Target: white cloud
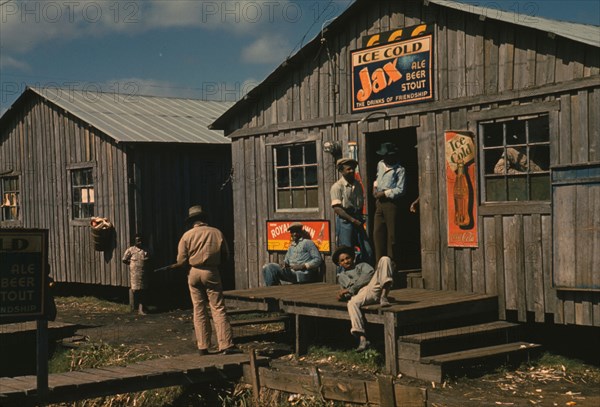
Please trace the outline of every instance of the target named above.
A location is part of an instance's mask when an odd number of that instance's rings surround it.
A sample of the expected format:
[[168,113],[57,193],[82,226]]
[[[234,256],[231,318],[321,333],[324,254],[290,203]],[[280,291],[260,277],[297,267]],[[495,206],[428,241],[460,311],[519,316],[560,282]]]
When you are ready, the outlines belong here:
[[291,47],[287,41],[281,37],[269,36],[262,36],[255,41],[242,52],[242,61],[247,63],[258,64],[274,64],[279,63],[284,60],[289,54]]
[[31,71],[30,67],[27,63],[7,55],[0,55],[0,69],[13,68],[23,71]]

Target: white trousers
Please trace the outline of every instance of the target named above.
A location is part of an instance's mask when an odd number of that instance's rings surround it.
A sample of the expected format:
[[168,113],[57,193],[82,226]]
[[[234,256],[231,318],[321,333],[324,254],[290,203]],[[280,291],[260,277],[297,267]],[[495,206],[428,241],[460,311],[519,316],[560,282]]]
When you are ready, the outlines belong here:
[[348,302],[347,306],[351,322],[351,334],[365,334],[365,320],[361,310],[361,306],[378,303],[380,299],[383,286],[393,281],[392,259],[384,255],[379,261],[376,268],[375,273],[368,284],[364,287],[354,296]]

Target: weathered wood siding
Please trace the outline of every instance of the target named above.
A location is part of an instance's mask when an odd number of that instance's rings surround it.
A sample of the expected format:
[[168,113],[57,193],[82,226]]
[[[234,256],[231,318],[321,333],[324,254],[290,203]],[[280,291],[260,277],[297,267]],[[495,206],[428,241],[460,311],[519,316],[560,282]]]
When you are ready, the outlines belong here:
[[[600,326],[599,293],[561,292],[553,288],[553,240],[567,220],[553,219],[552,203],[479,205],[479,247],[475,249],[448,248],[446,244],[446,202],[443,131],[449,129],[477,129],[477,117],[488,110],[498,117],[508,117],[540,104],[550,115],[551,166],[600,162],[600,115],[598,111],[600,87],[600,54],[596,48],[522,26],[504,23],[419,1],[395,2],[363,2],[347,14],[342,24],[332,24],[325,35],[332,60],[327,59],[327,50],[316,43],[309,44],[262,86],[264,90],[234,116],[226,132],[233,140],[233,159],[236,170],[234,190],[235,246],[238,258],[236,265],[236,288],[255,287],[260,283],[260,266],[268,260],[277,260],[277,256],[266,253],[265,220],[270,219],[334,218],[329,205],[329,188],[337,177],[331,156],[319,150],[319,189],[321,196],[319,209],[313,213],[283,214],[275,211],[271,144],[316,140],[320,150],[321,141],[337,139],[346,147],[348,141],[358,141],[362,172],[366,154],[364,134],[381,130],[416,127],[418,140],[422,270],[426,288],[498,294],[503,318],[510,312],[521,321],[529,320]],[[435,102],[409,105],[388,110],[388,117],[359,122],[366,114],[351,115],[350,51],[360,48],[366,35],[421,23],[434,24],[434,68]],[[590,204],[584,211],[589,219],[598,219],[598,211]],[[326,281],[333,282],[334,276],[329,263]],[[598,273],[598,264],[593,264],[594,273]],[[334,79],[337,93],[332,93]]]
[[[141,233],[152,254],[152,263],[156,268],[175,263],[179,239],[186,230],[186,220],[190,206],[201,204],[208,215],[208,223],[222,231],[231,245],[233,241],[232,188],[230,183],[225,184],[229,177],[231,168],[231,145],[220,145],[135,143],[128,147],[130,182],[132,201],[132,237],[137,232]],[[176,276],[179,272],[172,271],[153,276],[155,285],[159,287],[161,282],[168,283],[173,281],[172,275]],[[222,270],[223,281],[228,288],[233,288],[233,270]],[[183,288],[187,290],[187,283],[183,282]]]
[[[13,170],[13,174],[20,176],[22,222],[1,224],[5,227],[12,226],[49,229],[49,257],[52,276],[59,282],[128,286],[129,276],[120,259],[129,242],[129,225],[126,158],[123,147],[93,128],[86,126],[83,122],[37,96],[28,99],[7,128],[1,130],[0,167]],[[71,185],[69,167],[84,163],[89,164],[94,170],[95,215],[108,218],[115,225],[116,237],[116,247],[112,251],[98,252],[94,250],[89,221],[71,219]]]

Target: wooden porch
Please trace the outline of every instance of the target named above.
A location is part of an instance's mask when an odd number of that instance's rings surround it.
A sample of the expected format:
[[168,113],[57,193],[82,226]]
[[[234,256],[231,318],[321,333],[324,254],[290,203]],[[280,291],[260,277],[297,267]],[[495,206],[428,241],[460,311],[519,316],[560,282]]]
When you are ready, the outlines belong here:
[[[434,327],[445,329],[458,326],[451,321],[466,321],[470,320],[487,321],[497,319],[498,305],[496,296],[450,291],[438,291],[410,288],[392,290],[390,294],[391,306],[384,307],[373,305],[364,307],[365,319],[370,323],[384,325],[385,369],[386,373],[395,375],[399,372],[398,365],[398,341],[401,336],[410,333],[429,331]],[[303,338],[303,329],[302,320],[307,317],[314,317],[349,320],[346,303],[337,301],[335,294],[339,289],[338,284],[314,283],[313,284],[287,285],[228,291],[224,293],[228,307],[252,308],[258,311],[287,313],[295,316],[295,344],[297,353],[302,353],[308,347]],[[413,326],[413,330],[406,329]]]

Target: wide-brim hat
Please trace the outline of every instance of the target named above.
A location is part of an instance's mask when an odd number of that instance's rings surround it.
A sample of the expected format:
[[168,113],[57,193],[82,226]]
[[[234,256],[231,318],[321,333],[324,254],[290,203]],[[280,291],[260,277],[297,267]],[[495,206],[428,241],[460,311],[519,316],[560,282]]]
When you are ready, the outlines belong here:
[[358,164],[359,163],[355,160],[351,158],[341,158],[336,161],[336,166],[339,167],[343,165],[348,165],[355,168]]
[[289,226],[287,230],[290,231],[294,229],[298,229],[302,230],[303,228],[303,224],[299,222],[294,222]]
[[347,246],[341,245],[343,246],[340,246],[333,252],[332,257],[332,261],[337,265],[341,254],[347,254],[353,258],[355,258],[356,254],[354,248]]
[[203,210],[202,206],[198,205],[197,205],[190,207],[188,211],[188,216],[186,220],[189,221],[194,219],[200,216],[205,215],[205,213]]
[[376,152],[379,155],[383,156],[397,154],[398,152],[398,148],[394,143],[388,142],[384,142]]

